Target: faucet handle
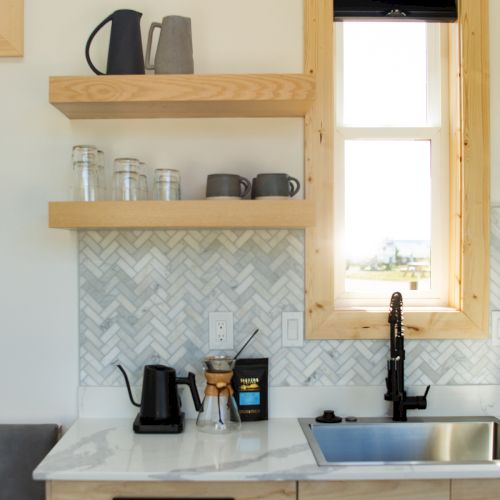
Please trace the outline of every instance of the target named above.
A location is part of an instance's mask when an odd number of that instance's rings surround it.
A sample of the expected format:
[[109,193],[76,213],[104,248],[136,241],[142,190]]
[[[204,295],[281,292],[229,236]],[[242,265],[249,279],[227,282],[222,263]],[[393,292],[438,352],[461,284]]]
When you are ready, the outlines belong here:
[[417,409],[421,410],[427,408],[427,396],[429,392],[430,388],[430,384],[429,386],[427,386],[426,390],[423,396],[419,396],[407,397],[404,403],[406,409]]

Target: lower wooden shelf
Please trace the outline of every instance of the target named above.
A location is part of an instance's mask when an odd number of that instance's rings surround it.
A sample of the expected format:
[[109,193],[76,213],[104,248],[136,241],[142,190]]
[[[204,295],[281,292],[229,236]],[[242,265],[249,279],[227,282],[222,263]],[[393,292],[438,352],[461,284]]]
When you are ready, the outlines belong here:
[[315,221],[314,205],[311,201],[299,200],[184,200],[180,201],[137,201],[133,202],[115,201],[81,202],[49,202],[49,227],[66,229],[159,228],[303,228],[313,226]]

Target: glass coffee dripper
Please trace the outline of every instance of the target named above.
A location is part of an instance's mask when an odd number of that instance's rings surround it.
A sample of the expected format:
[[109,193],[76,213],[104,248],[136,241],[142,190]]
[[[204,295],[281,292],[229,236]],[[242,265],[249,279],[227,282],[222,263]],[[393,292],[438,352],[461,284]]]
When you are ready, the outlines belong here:
[[200,411],[199,411],[196,424],[199,431],[210,433],[217,434],[223,434],[238,430],[241,426],[241,421],[231,385],[231,381],[233,374],[232,367],[234,358],[223,356],[215,356],[204,359],[206,381],[205,394]]

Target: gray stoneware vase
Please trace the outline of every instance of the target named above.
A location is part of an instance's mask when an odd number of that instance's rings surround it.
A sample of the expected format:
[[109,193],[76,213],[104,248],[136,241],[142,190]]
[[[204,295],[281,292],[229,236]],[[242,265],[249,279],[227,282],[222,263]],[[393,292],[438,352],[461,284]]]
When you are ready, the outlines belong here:
[[[146,54],[146,69],[155,71],[155,74],[190,74],[194,73],[194,67],[191,24],[191,19],[186,17],[178,16],[167,16],[163,18],[162,23],[152,23],[149,31]],[[154,64],[150,64],[151,59],[152,39],[155,28],[160,28],[160,34],[155,57]]]

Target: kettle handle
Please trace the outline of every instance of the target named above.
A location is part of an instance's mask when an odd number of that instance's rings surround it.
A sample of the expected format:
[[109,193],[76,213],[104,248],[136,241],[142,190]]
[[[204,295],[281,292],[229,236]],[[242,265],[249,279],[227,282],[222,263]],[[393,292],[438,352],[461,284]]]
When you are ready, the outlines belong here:
[[145,68],[149,70],[153,70],[155,69],[154,65],[155,64],[150,62],[151,57],[152,41],[154,30],[156,28],[160,28],[161,30],[162,24],[157,22],[153,22],[150,27],[148,37],[146,52],[146,61]]
[[[113,14],[111,14],[100,23],[98,25],[93,31],[90,36],[86,44],[85,53],[86,58],[87,62],[92,70],[98,75],[105,75],[95,67],[90,58],[90,47],[93,40],[95,36],[102,27],[113,19]],[[119,365],[117,366],[121,369]]]
[[195,379],[195,375],[191,372],[189,372],[187,377],[176,377],[176,384],[181,384],[188,385],[190,389],[196,411],[200,411],[202,406],[196,385]]
[[126,385],[128,392],[129,397],[132,404],[137,407],[140,407],[141,405],[135,402],[133,398],[130,385],[127,374],[123,368],[120,364],[116,364],[117,368],[121,371],[125,379]]

